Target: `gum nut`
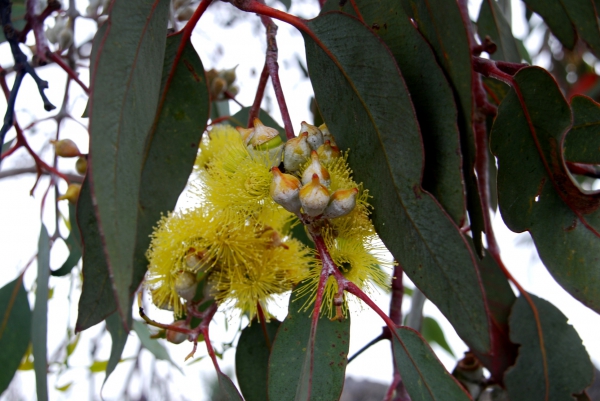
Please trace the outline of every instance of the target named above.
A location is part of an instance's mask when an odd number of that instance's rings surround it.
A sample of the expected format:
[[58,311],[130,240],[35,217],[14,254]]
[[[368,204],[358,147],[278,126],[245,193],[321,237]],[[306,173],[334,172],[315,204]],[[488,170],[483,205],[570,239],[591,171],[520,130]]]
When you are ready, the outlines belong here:
[[305,132],[308,134],[307,140],[312,150],[317,150],[319,146],[321,146],[324,142],[323,135],[319,129],[315,126],[307,123],[303,121],[301,124],[301,128],[300,132],[301,134]]
[[59,32],[58,37],[59,48],[62,49],[66,49],[70,47],[73,43],[73,34],[72,30],[66,27]]
[[212,81],[210,90],[212,98],[218,98],[226,87],[226,81],[219,77],[217,77]]
[[326,125],[327,124],[322,124],[319,128],[321,131],[323,135],[324,141],[330,140],[331,146],[336,146],[336,143],[332,135]]
[[304,213],[312,217],[320,216],[329,203],[329,192],[326,187],[321,184],[317,174],[313,174],[311,182],[304,186],[300,190],[300,200]]
[[291,175],[282,173],[277,166],[271,169],[273,176],[270,189],[270,194],[273,200],[290,212],[295,213],[299,212],[301,207],[299,196],[301,183],[297,178]]
[[179,296],[184,299],[188,301],[192,300],[195,296],[197,284],[196,279],[196,275],[185,271],[177,274],[175,281],[175,289]]
[[250,140],[250,144],[255,147],[266,143],[276,137],[279,137],[279,133],[277,129],[265,126],[258,118],[255,118],[253,123],[255,131],[253,136]]
[[327,170],[320,164],[319,157],[316,151],[311,151],[311,162],[304,172],[302,176],[302,184],[305,185],[309,184],[312,179],[313,175],[317,175],[319,179],[321,184],[327,187],[331,184],[330,176]]
[[76,163],[75,168],[76,166],[76,170],[79,174],[83,175],[86,173],[87,169],[87,159],[85,156],[81,156],[77,159]]
[[80,151],[77,146],[72,140],[68,139],[65,139],[57,141],[51,140],[50,143],[52,143],[55,149],[55,152],[58,157],[68,158],[80,156]]
[[[174,330],[171,330],[167,329],[166,332],[166,337],[167,341],[168,341],[175,344],[179,344],[185,341],[188,337],[188,335]],[[179,320],[172,323],[172,326],[175,326],[183,328],[189,328],[186,323],[185,320]]]
[[228,87],[228,92],[231,96],[236,97],[239,92],[239,87],[236,85],[232,85]]
[[299,170],[302,165],[307,161],[310,155],[311,151],[307,141],[308,133],[302,133],[297,137],[290,139],[285,143],[284,150],[284,166],[286,171],[293,172]]
[[331,197],[329,205],[326,208],[323,213],[323,217],[328,219],[340,217],[348,214],[355,208],[356,204],[356,200],[358,192],[358,188],[353,188],[351,189],[343,190],[339,190],[333,193]]
[[60,200],[68,200],[69,202],[74,204],[77,203],[81,188],[81,184],[77,184],[73,183],[75,184],[69,184],[69,185],[66,192],[57,199]]
[[319,159],[325,163],[329,163],[335,158],[340,157],[341,153],[336,146],[331,146],[330,142],[328,139],[324,144],[320,146],[317,152]]
[[236,127],[236,129],[240,134],[242,138],[244,145],[247,146],[252,138],[255,132],[253,126],[252,128],[248,128]]
[[218,72],[214,69],[212,69],[206,72],[207,81],[210,83],[218,76]]
[[220,75],[227,83],[229,87],[236,79],[236,72],[235,72],[238,66],[236,64],[236,66],[230,69],[223,70]]

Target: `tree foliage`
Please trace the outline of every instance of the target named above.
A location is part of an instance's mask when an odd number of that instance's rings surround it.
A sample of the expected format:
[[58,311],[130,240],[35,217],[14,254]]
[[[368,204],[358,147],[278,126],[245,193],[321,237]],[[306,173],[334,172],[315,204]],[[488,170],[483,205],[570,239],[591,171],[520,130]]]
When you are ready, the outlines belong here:
[[[95,367],[109,376],[119,362],[130,329],[157,359],[171,360],[156,336],[178,343],[206,346],[216,370],[220,397],[229,400],[327,400],[341,397],[348,357],[350,318],[346,294],[354,295],[380,315],[387,326],[376,340],[391,340],[395,375],[385,400],[476,400],[493,393],[496,399],[589,399],[585,391],[593,379],[593,367],[579,336],[556,306],[531,294],[512,277],[502,259],[490,219],[496,208],[511,231],[530,233],[540,258],[554,279],[580,303],[600,314],[600,196],[592,187],[600,175],[598,77],[584,60],[600,56],[600,31],[595,2],[588,0],[578,2],[525,0],[528,18],[539,18],[546,25],[544,50],[555,42],[550,71],[533,65],[522,42],[512,35],[509,1],[483,0],[476,22],[470,20],[466,1],[414,0],[323,0],[321,13],[309,21],[269,6],[259,0],[230,0],[228,7],[259,16],[266,30],[267,54],[254,104],[230,116],[228,103],[236,100],[235,72],[208,70],[191,45],[191,33],[213,1],[141,0],[91,1],[87,12],[99,25],[91,45],[89,89],[78,77],[71,28],[76,17],[74,2],[64,11],[52,0],[40,14],[32,2],[0,0],[4,38],[13,50],[15,81],[10,90],[1,74],[8,105],[1,133],[3,160],[23,147],[35,161],[35,173],[68,182],[70,234],[65,240],[71,254],[60,268],[50,272],[49,253],[60,232],[49,234],[42,224],[37,259],[38,271],[33,309],[28,303],[21,275],[0,289],[0,345],[3,350],[0,391],[5,391],[20,363],[23,369],[33,354],[38,399],[47,399],[47,306],[49,276],[78,280],[71,272],[81,258],[83,281],[75,332],[80,332],[104,321],[112,339],[111,359]],[[54,164],[44,161],[29,145],[26,131],[18,125],[13,102],[27,73],[35,79],[47,111],[54,107],[44,96],[45,83],[34,72],[39,61],[57,63],[89,96],[87,111],[90,148],[88,155],[56,136]],[[297,136],[293,129],[278,73],[277,27],[281,23],[293,25],[304,39],[308,75],[314,90],[315,126],[305,123]],[[470,350],[450,374],[427,343],[436,342],[451,352],[437,323],[428,317],[422,326],[404,326],[400,310],[404,273],[447,318]],[[218,309],[233,314],[231,305],[250,317],[235,349],[239,390],[219,366],[208,327]],[[136,299],[149,291],[156,306],[174,309],[174,322],[156,322]],[[268,299],[293,287],[286,319],[281,322],[269,317]],[[260,109],[267,80],[272,82],[284,127]],[[386,314],[364,292],[372,284],[391,287],[391,310]],[[174,211],[177,199],[187,185],[194,186],[201,203],[196,211]],[[56,157],[80,157],[81,175],[66,174],[57,168]],[[43,19],[58,15],[55,26],[56,50],[51,50],[43,35]],[[31,29],[36,36],[35,59],[30,62],[19,47]],[[173,247],[173,263],[163,270],[162,247]],[[378,238],[393,257],[393,268],[379,256]],[[74,333],[69,333],[67,359],[76,344]],[[5,135],[15,129],[15,140],[4,142]],[[309,152],[293,167],[298,152]],[[67,117],[64,104],[56,122]],[[16,15],[25,13],[25,25]]]

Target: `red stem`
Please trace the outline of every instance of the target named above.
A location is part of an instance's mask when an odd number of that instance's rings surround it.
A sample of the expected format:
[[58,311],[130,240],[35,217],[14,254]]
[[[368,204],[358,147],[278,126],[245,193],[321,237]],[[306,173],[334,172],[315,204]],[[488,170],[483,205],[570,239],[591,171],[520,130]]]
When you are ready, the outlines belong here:
[[60,66],[68,75],[72,79],[79,84],[82,89],[89,95],[90,91],[88,87],[80,80],[78,74],[65,63],[60,56],[52,52],[48,51],[46,55],[50,59]]
[[271,348],[271,341],[269,337],[266,325],[266,321],[264,313],[262,308],[259,301],[258,303],[257,301],[257,311],[262,330],[264,335],[266,344],[270,352]]
[[19,34],[18,38],[19,42],[24,43],[29,32],[35,24],[41,24],[43,27],[43,23],[47,17],[51,15],[52,12],[60,10],[62,4],[57,0],[50,0],[45,8],[39,16],[35,16],[34,13],[29,16],[29,9],[25,18],[27,20],[26,24]]
[[[278,72],[279,71],[278,58],[278,48],[276,38],[278,28],[271,18],[267,16],[261,15],[261,20],[266,29],[267,45],[265,64],[272,82],[274,90],[278,103],[284,124],[287,138],[291,139],[295,137],[289,113],[282,88]],[[264,4],[264,0],[259,0],[263,6]]]
[[[46,55],[49,50],[44,32],[43,21],[40,17],[35,15],[35,9],[38,2],[37,0],[27,0],[26,5],[27,12],[25,17],[28,23],[33,31],[35,37],[36,49],[36,53],[42,62],[46,62]],[[60,8],[60,3],[58,7]]]
[[266,61],[262,71],[256,93],[255,98],[250,110],[249,115],[247,126],[249,128],[253,127],[254,123],[254,119],[258,117],[260,112],[260,106],[264,97],[264,93],[269,76],[269,72],[268,67]]
[[353,9],[360,21],[364,24],[365,24],[365,21],[357,5],[355,0],[350,0],[351,5]]

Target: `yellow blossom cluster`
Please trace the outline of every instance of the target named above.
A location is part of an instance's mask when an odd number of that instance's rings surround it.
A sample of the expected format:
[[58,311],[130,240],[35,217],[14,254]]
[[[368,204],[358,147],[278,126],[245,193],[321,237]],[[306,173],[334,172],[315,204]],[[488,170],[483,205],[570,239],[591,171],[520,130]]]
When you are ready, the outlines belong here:
[[[368,192],[352,180],[346,154],[338,150],[332,137],[324,126],[318,128],[304,123],[300,136],[285,143],[280,138],[276,130],[263,125],[259,120],[255,120],[254,128],[246,129],[216,126],[204,135],[190,185],[199,201],[196,208],[171,214],[162,218],[155,229],[147,255],[149,262],[146,284],[157,307],[173,310],[176,317],[184,315],[188,303],[199,304],[212,299],[221,304],[229,304],[254,317],[258,304],[264,309],[273,296],[290,290],[301,281],[309,280],[307,306],[313,303],[321,265],[318,255],[308,246],[293,237],[291,229],[300,223],[320,232],[332,258],[344,276],[363,289],[374,283],[382,287],[388,286],[389,277],[381,267],[388,265],[382,256],[384,250],[374,245],[377,236],[369,217]],[[331,301],[337,292],[337,283],[330,278],[325,291],[325,311],[332,315]],[[315,198],[320,203],[314,208]]]

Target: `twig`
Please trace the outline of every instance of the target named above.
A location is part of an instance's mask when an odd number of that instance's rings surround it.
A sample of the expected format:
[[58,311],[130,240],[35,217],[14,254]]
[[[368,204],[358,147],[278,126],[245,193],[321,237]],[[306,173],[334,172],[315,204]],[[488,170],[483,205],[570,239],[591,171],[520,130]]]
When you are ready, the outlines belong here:
[[382,333],[369,342],[360,349],[353,355],[348,359],[348,363],[352,362],[355,359],[365,351],[372,346],[385,339],[387,339],[391,338]]
[[[276,38],[278,28],[271,18],[267,16],[261,15],[261,20],[266,29],[267,43],[267,47],[265,64],[270,76],[283,120],[287,138],[291,139],[295,137],[289,113],[281,85],[278,72],[279,68],[278,61],[278,50]],[[260,3],[264,5],[264,0],[259,0]]]
[[[392,279],[392,294],[390,302],[390,318],[396,325],[400,326],[402,323],[402,304],[404,292],[403,279],[403,269],[401,265],[397,263],[394,268],[394,271]],[[394,378],[389,390],[388,391],[390,397],[386,399],[397,401],[410,401],[410,397],[408,395],[403,381],[397,367],[397,363],[394,363]],[[392,339],[391,331],[388,327],[384,327],[383,336],[388,339]],[[395,399],[392,398],[395,390],[396,395]],[[414,304],[414,294],[413,292],[413,306]],[[392,346],[392,354],[393,352],[393,344]]]
[[269,72],[268,67],[266,61],[261,74],[256,92],[255,98],[250,110],[249,115],[247,126],[248,128],[253,127],[253,123],[254,119],[258,117],[260,112],[260,107],[262,100],[264,96],[264,93],[269,76]]
[[594,178],[600,178],[600,167],[596,165],[586,164],[567,161],[566,164],[568,168],[571,173],[576,174],[582,175]]
[[82,89],[88,94],[90,93],[89,89],[79,78],[78,74],[65,63],[60,56],[50,51],[46,53],[47,57],[53,61],[61,67],[69,76],[72,79],[79,84]]
[[268,333],[266,325],[266,319],[262,308],[259,301],[258,303],[257,301],[257,311],[260,322],[261,327],[264,335],[266,344],[269,351],[271,350],[271,341],[269,336]]
[[20,32],[18,38],[19,42],[24,43],[27,37],[27,35],[31,30],[33,25],[38,24],[42,25],[46,18],[50,16],[52,12],[60,10],[61,6],[60,1],[56,0],[48,0],[46,8],[42,12],[39,16],[28,16],[26,24]]

